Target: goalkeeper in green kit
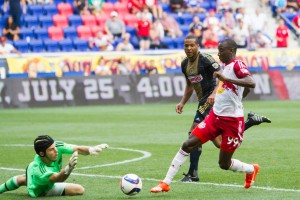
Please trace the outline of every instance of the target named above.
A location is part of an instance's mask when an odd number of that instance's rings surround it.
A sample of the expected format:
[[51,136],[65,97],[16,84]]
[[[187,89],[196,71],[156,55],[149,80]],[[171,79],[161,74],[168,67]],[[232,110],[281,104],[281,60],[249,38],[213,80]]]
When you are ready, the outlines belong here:
[[[84,187],[78,184],[68,183],[64,182],[69,176],[77,163],[78,154],[85,155],[96,155],[104,149],[109,147],[107,144],[101,144],[93,147],[73,145],[58,141],[54,141],[49,135],[40,135],[34,141],[34,147],[36,154],[33,161],[28,166],[26,170],[26,174],[18,175],[11,178],[4,183],[0,185],[0,194],[4,192],[14,190],[22,186],[27,186],[28,193],[30,197],[53,196],[61,196],[82,195],[84,192]],[[72,154],[67,165],[62,169],[62,154]]]

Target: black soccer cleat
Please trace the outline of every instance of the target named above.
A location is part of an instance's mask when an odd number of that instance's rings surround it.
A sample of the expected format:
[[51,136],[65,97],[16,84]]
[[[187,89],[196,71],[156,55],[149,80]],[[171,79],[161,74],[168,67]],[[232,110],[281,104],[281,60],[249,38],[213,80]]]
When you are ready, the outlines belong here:
[[248,122],[252,124],[250,125],[258,125],[262,123],[271,123],[271,120],[268,118],[267,117],[258,115],[252,112],[250,112],[248,113],[248,117],[247,121],[250,121]]
[[179,181],[184,182],[199,182],[199,177],[197,176],[192,176],[189,174],[187,174],[183,173],[184,177],[184,178]]

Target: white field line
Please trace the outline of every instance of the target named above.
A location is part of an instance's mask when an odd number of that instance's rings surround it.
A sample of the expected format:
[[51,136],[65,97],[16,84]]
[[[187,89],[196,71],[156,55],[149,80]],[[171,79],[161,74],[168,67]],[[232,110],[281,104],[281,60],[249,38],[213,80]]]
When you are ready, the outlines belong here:
[[123,164],[131,162],[133,162],[148,158],[149,156],[150,158],[152,154],[150,152],[139,150],[130,149],[126,148],[117,148],[109,147],[109,149],[113,149],[120,150],[136,152],[143,154],[143,156],[142,157],[138,157],[133,159],[121,161],[107,164],[91,166],[83,167],[79,168],[75,168],[78,170],[85,169],[95,168],[104,167],[110,166]]
[[[183,183],[181,184],[186,184],[205,185],[210,185],[220,187],[230,187],[243,188],[243,186],[242,185],[228,184],[223,184],[207,182],[186,182],[188,183]],[[87,174],[77,173],[73,172],[72,175],[85,177],[98,178],[120,179],[123,178],[120,176],[112,176],[96,174]],[[293,192],[300,193],[300,190],[293,189],[275,188],[267,187],[251,186],[251,188],[260,190],[273,191],[289,192]],[[0,170],[15,171],[24,172],[26,171],[22,169],[10,168],[6,168],[0,167]],[[161,180],[150,178],[140,178],[143,180],[158,182]],[[171,181],[174,182],[179,182],[177,181]]]
[[[149,152],[140,150],[125,148],[119,148],[109,147],[109,149],[112,149],[126,151],[137,152],[143,154],[143,156],[128,160],[121,161],[112,163],[105,164],[92,166],[88,166],[77,168],[75,169],[78,170],[86,169],[97,168],[111,166],[117,165],[124,164],[137,161],[151,157],[152,154]],[[15,147],[32,147],[33,145],[15,144],[0,144],[0,146]]]
[[3,146],[6,147],[4,146],[9,147],[33,147],[33,145],[25,144],[0,144],[0,146]]
[[[232,187],[243,188],[243,186],[242,185],[228,184],[224,184],[205,182],[187,182],[181,184],[188,184],[205,185],[219,186],[226,187]],[[296,192],[300,193],[300,190],[291,189],[277,188],[263,187],[255,186],[251,186],[251,188],[259,189],[262,190],[275,191],[292,192]],[[105,178],[120,179],[123,177],[119,176],[110,176],[95,174],[88,174],[72,173],[72,175],[88,177],[98,177]],[[142,180],[153,181],[157,182],[161,181],[161,180],[150,178],[141,178]],[[172,181],[173,183],[179,181]]]
[[[116,165],[137,161],[151,156],[151,153],[144,151],[131,149],[123,148],[114,148],[110,147],[110,149],[115,149],[119,150],[132,151],[139,152],[143,154],[143,156],[134,159],[117,162],[108,164],[92,166],[77,168],[77,170],[80,169],[85,169],[101,167]],[[223,184],[207,182],[194,182],[190,183],[189,182],[185,183],[182,184],[186,184],[207,185],[226,187],[232,187],[243,188],[243,186],[242,185],[228,184]],[[275,188],[267,187],[251,186],[251,188],[262,190],[272,191],[293,192],[300,193],[300,190],[293,189]],[[76,176],[91,177],[97,177],[115,179],[121,179],[121,176],[112,176],[96,174],[87,174],[77,173],[75,172],[71,174]],[[0,167],[0,170],[9,171],[14,171],[25,172],[25,169],[9,168]],[[33,146],[31,145],[25,145],[19,144],[7,145],[3,144],[5,145],[0,145],[1,146],[21,146],[19,147],[26,146]],[[142,178],[142,180],[153,181],[158,182],[161,180],[150,178]],[[177,181],[173,181],[171,182],[175,182]]]

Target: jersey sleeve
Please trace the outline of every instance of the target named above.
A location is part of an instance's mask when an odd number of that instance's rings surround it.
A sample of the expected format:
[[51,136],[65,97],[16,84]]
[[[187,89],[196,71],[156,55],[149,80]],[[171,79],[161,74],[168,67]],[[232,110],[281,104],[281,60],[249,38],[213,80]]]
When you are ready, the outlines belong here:
[[213,73],[213,72],[218,71],[222,68],[220,66],[211,55],[206,54],[205,56],[204,63],[205,61],[205,66],[208,66],[209,71]]
[[187,80],[186,71],[186,70],[188,62],[187,58],[185,58],[181,63],[181,70],[184,75],[186,78]]
[[65,143],[61,141],[55,141],[56,145],[56,148],[59,149],[57,150],[61,152],[61,154],[72,154],[74,152],[73,148],[74,150],[74,145]]
[[237,77],[238,78],[240,79],[245,77],[247,76],[251,76],[251,73],[249,71],[247,66],[241,61],[237,61],[237,63],[236,61],[234,65],[233,69],[234,67],[234,72]]

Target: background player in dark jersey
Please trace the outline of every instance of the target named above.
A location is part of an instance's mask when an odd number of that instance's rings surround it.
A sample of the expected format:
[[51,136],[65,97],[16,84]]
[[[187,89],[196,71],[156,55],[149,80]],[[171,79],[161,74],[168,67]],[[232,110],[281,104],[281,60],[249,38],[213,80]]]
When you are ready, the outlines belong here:
[[[93,155],[97,154],[107,147],[108,149],[108,144],[101,144],[93,147],[68,144],[58,141],[54,141],[49,135],[40,135],[34,141],[34,147],[36,154],[33,161],[28,166],[26,170],[26,174],[18,175],[11,178],[4,183],[0,185],[0,194],[4,192],[18,189],[21,186],[27,186],[28,193],[30,197],[53,196],[62,196],[81,195],[84,193],[84,189],[81,185],[72,183],[65,183],[65,182],[77,164],[77,160],[78,154],[85,155]],[[62,154],[73,154],[65,168],[62,168]]]
[[[181,65],[182,71],[186,78],[187,83],[183,97],[180,101],[176,106],[176,112],[180,114],[183,112],[183,108],[185,104],[189,99],[195,90],[199,102],[198,107],[193,123],[190,129],[189,134],[199,123],[203,121],[208,114],[211,109],[214,102],[215,95],[214,90],[217,84],[216,80],[213,76],[213,73],[220,70],[220,66],[211,55],[204,53],[199,53],[199,47],[197,37],[193,35],[188,35],[184,41],[184,49],[187,57],[182,61]],[[189,170],[187,174],[183,173],[185,177],[180,181],[185,182],[199,181],[198,172],[198,164],[199,160],[202,150],[202,146],[201,146],[190,153],[190,165]],[[257,125],[263,122],[271,122],[268,118],[257,115],[253,113],[249,113],[247,121],[245,123],[245,130],[249,128],[254,125]],[[213,142],[219,149],[221,142],[221,137],[217,137]],[[245,90],[244,95],[245,97],[249,92],[250,90]]]

